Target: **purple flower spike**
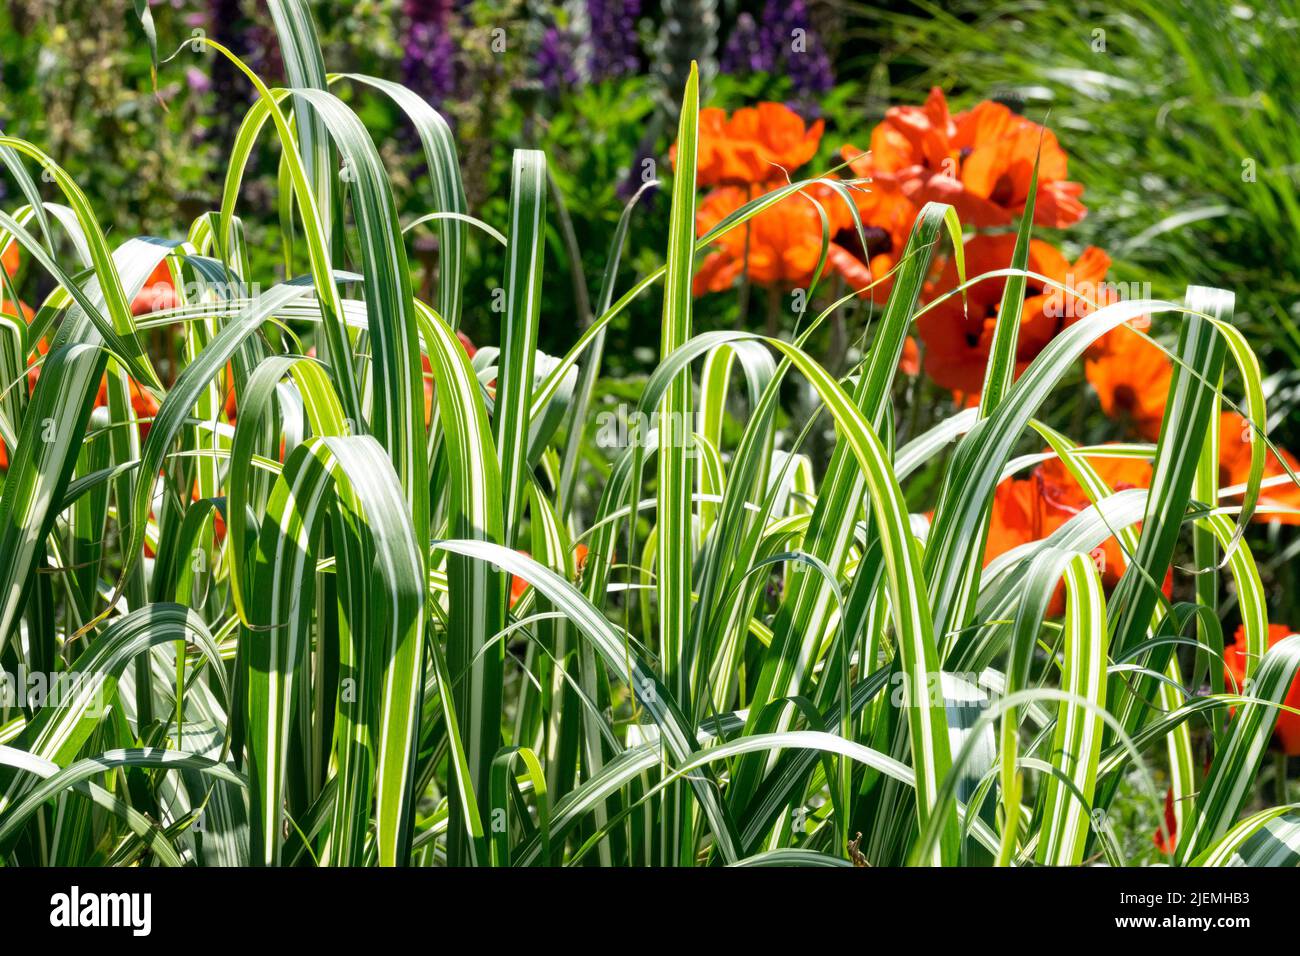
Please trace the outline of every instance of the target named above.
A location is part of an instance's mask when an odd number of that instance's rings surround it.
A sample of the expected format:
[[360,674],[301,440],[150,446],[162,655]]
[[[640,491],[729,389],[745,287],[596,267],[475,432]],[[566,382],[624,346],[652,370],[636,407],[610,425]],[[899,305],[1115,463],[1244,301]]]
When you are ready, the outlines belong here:
[[796,92],[802,95],[825,93],[834,85],[834,74],[828,54],[811,22],[807,5],[803,0],[767,0],[760,25],[746,12],[739,16],[724,49],[721,66],[724,72],[739,74],[758,72],[783,73],[789,77]]
[[586,7],[590,32],[590,60],[589,67],[591,78],[597,81],[620,76],[634,71],[638,68],[636,22],[640,12],[640,0],[587,0]]
[[571,33],[551,27],[544,34],[538,49],[536,58],[538,77],[547,93],[554,93],[577,84],[581,79],[575,63],[576,40]]

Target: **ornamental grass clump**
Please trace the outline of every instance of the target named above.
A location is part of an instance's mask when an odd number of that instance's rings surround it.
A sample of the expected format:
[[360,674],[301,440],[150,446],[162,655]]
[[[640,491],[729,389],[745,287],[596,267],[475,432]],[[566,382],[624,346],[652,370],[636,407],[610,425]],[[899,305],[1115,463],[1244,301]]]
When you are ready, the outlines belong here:
[[[1258,522],[1296,523],[1296,460],[1268,440],[1260,368],[1224,289],[1190,286],[1182,303],[1112,295],[1100,249],[1071,261],[1031,229],[1071,227],[1085,211],[1054,134],[989,103],[953,116],[937,91],[923,107],[897,107],[836,169],[808,174],[825,131],[772,104],[733,114],[699,109],[698,71],[688,72],[664,200],[672,205],[662,264],[627,282],[621,256],[647,189],[629,203],[610,240],[592,322],[559,357],[538,351],[539,331],[572,324],[542,308],[553,184],[543,152],[514,150],[507,217],[489,224],[467,209],[454,133],[428,102],[387,78],[326,72],[306,3],[272,2],[289,85],[274,90],[222,45],[198,35],[176,54],[226,57],[256,95],[231,142],[219,206],[163,236],[122,238],[41,145],[0,135],[0,167],[13,187],[0,218],[7,304],[50,288],[0,319],[0,665],[0,860],[9,865],[1069,865],[1130,862],[1131,848],[1108,813],[1117,799],[1141,800],[1164,824],[1144,848],[1184,865],[1298,861],[1300,807],[1259,782],[1269,749],[1292,752],[1300,637],[1275,620],[1251,549]],[[661,355],[624,412],[635,425],[616,443],[586,438],[606,333],[638,298],[661,302]],[[383,159],[358,110],[372,100],[399,109],[427,163],[419,218],[403,223]],[[792,329],[699,328],[694,296],[736,296],[751,282],[801,294]],[[1081,442],[1051,416],[1055,394],[1083,373],[1096,390],[1111,440]],[[952,404],[926,429],[902,432],[909,383],[924,377]],[[427,302],[414,293],[408,243],[417,227],[437,234],[437,277]],[[856,348],[818,359],[816,334],[848,303],[862,305]],[[275,209],[250,208],[240,185],[255,158],[269,151],[279,168]],[[462,281],[471,253],[499,261],[503,287],[490,297]],[[1141,349],[1162,373],[1124,382],[1124,349]],[[499,321],[493,346],[459,331],[468,313]],[[808,420],[784,416],[790,383],[816,398]],[[833,430],[825,461],[807,451],[815,429]],[[161,335],[181,341],[175,356],[146,347]]]

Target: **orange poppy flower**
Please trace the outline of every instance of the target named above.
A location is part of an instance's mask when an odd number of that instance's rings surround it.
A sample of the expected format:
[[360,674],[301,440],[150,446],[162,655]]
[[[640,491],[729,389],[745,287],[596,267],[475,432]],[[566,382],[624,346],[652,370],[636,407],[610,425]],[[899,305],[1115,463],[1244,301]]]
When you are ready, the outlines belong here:
[[[130,384],[131,401],[137,418],[150,419],[157,413],[159,407],[155,399],[149,393],[142,390],[135,381],[131,379]],[[27,363],[30,368],[28,375],[28,391],[34,391],[40,375],[40,367],[36,365],[37,355],[46,355],[49,347],[47,339],[41,339],[37,344],[36,352],[28,357]],[[16,308],[12,302],[0,299],[0,314],[22,318],[30,324],[35,312],[25,303],[19,302]],[[107,406],[107,375],[101,381],[95,400],[95,407]],[[0,440],[0,468],[7,468],[9,463],[8,454],[3,442]],[[147,436],[150,422],[145,421],[140,423],[140,434],[142,439]]]
[[1083,190],[1082,184],[1067,181],[1067,157],[1053,132],[1018,115],[1002,104],[985,100],[969,111],[955,117],[955,134],[951,142],[961,157],[960,179],[971,204],[978,202],[978,211],[971,221],[978,226],[1009,224],[1024,213],[1036,156],[1038,163],[1038,190],[1035,202],[1034,222],[1042,226],[1060,228],[1075,224],[1087,214],[1079,198]]
[[[1248,659],[1244,627],[1239,626],[1233,637],[1233,641],[1224,647],[1225,689],[1231,692],[1241,693],[1245,684]],[[1273,745],[1289,756],[1300,756],[1300,714],[1279,710],[1273,734]],[[1267,646],[1271,647],[1296,631],[1284,625],[1270,623],[1267,638]],[[1300,678],[1292,682],[1283,705],[1300,710]]]
[[1035,478],[1031,477],[1026,479],[1008,478],[999,483],[995,491],[982,564],[986,566],[998,556],[1023,544],[1040,539],[1043,535],[1042,528],[1039,486]]
[[[700,110],[697,143],[697,184],[704,186],[710,185],[739,186],[759,185],[785,179],[787,173],[808,162],[818,150],[825,123],[819,119],[810,128],[800,116],[781,103],[765,102],[756,106],[738,109],[729,119],[723,109],[709,108]],[[670,162],[676,167],[676,144],[670,148]]]
[[910,377],[916,377],[921,371],[921,361],[919,347],[915,339],[911,336],[907,336],[904,342],[903,349],[898,368],[899,372]]
[[[0,314],[16,318],[22,317],[29,324],[34,314],[30,307],[21,301],[16,304],[8,300],[0,299]],[[7,449],[4,442],[0,439],[0,469],[7,469],[9,464]],[[34,376],[39,370],[33,369],[29,376],[29,388],[34,387],[35,380]],[[4,267],[9,272],[10,264],[10,256],[6,253]],[[40,344],[42,353],[48,349],[48,345],[43,340]],[[31,356],[28,361],[29,366],[35,363],[35,357]],[[16,245],[10,248],[16,249]]]
[[[1040,492],[1044,534],[1050,534],[1077,514],[1091,505],[1090,500],[1059,458],[1053,458],[1040,465],[1036,470],[1041,483]],[[1134,488],[1149,488],[1153,468],[1144,460],[1094,457],[1087,460],[1111,489],[1116,492]],[[1101,553],[1094,552],[1105,587],[1109,590],[1117,584],[1126,567],[1125,557],[1117,539],[1111,536],[1102,544]]]
[[[130,400],[135,417],[140,420],[138,426],[141,440],[146,439],[153,418],[159,410],[159,404],[150,393],[141,388],[134,379],[128,379]],[[106,407],[108,403],[108,380],[106,375],[102,378],[94,403],[95,407]]]
[[[212,512],[213,521],[214,539],[216,545],[220,545],[224,541],[226,534],[226,524],[219,509],[214,508]],[[197,478],[192,484],[191,499],[194,503],[202,498]]]
[[1100,354],[1089,356],[1085,362],[1085,376],[1097,393],[1103,412],[1109,417],[1127,421],[1136,432],[1147,440],[1154,441],[1158,438],[1173,374],[1172,362],[1161,349],[1130,330],[1120,328],[1107,335]]
[[[714,244],[714,250],[701,263],[692,281],[695,295],[728,290],[745,269],[747,255],[750,280],[758,284],[783,289],[806,286],[811,280],[821,256],[823,229],[821,216],[809,195],[814,196],[828,215],[828,235],[835,236],[851,219],[842,199],[827,187],[812,187],[805,192],[790,195],[748,220],[749,232],[739,227],[719,237]],[[711,191],[701,205],[696,214],[696,234],[702,236],[747,201],[745,190],[730,186]]]
[[950,143],[956,132],[944,93],[937,86],[932,88],[923,106],[901,105],[888,108],[883,121],[874,128],[870,137],[870,149],[874,168],[879,175],[894,175],[919,167],[936,171],[949,172],[955,169],[955,154]]
[[[510,607],[513,607],[529,586],[528,582],[519,576],[511,575]],[[579,543],[574,546],[575,568],[580,576],[590,551],[585,544]],[[531,556],[529,552],[522,550],[517,550],[520,555]]]
[[[918,331],[926,346],[925,370],[940,386],[965,393],[978,393],[982,386],[1006,279],[1002,275],[973,283],[966,292],[967,306],[963,311],[962,295],[952,295],[917,318]],[[1015,375],[1019,375],[1057,333],[1086,313],[1086,305],[1077,297],[1028,279],[1016,352]],[[1090,246],[1072,266],[1056,248],[1040,240],[1031,240],[1028,257],[1028,270],[1079,290],[1099,287],[1110,262],[1108,255]],[[964,244],[967,278],[1010,267],[1016,239],[1014,234],[976,235]],[[928,303],[957,288],[958,278],[955,262],[949,257],[936,280],[924,292]]]
[[478,350],[474,344],[464,332],[457,330],[456,337],[466,352],[467,356],[471,359],[474,358]]
[[[1067,326],[1093,312],[1094,305],[1098,308],[1117,302],[1120,298],[1116,289],[1104,281],[1112,264],[1111,256],[1098,247],[1088,245],[1067,271],[1065,278],[1067,290],[1053,289],[1049,291],[1049,311],[1066,319]],[[1107,349],[1117,329],[1098,338],[1089,349],[1089,354],[1097,354]],[[1150,325],[1149,315],[1130,320],[1129,325],[1146,331]]]
[[[1222,488],[1246,483],[1249,477],[1251,455],[1250,426],[1244,418],[1235,412],[1226,411],[1221,414],[1220,431],[1219,483]],[[1259,505],[1295,509],[1300,513],[1300,487],[1289,481],[1287,483],[1261,489]],[[1272,449],[1267,449],[1263,478],[1269,478],[1288,475],[1286,469]],[[1275,521],[1290,525],[1300,524],[1300,514],[1257,514],[1253,519],[1263,523]],[[1300,476],[1300,460],[1284,449],[1278,449],[1293,474]]]
[[[1039,465],[1026,479],[1009,478],[999,484],[995,493],[983,564],[1020,545],[1045,538],[1092,504],[1060,459],[1052,458]],[[1089,456],[1088,461],[1113,491],[1150,487],[1151,464],[1140,460]],[[1114,589],[1126,567],[1124,553],[1117,540],[1111,536],[1094,555],[1106,590]],[[1049,615],[1058,615],[1064,612],[1064,587],[1059,584],[1049,606]],[[1165,594],[1171,593],[1172,577],[1166,577]]]
[[167,263],[164,258],[154,269],[139,292],[131,302],[132,315],[138,316],[177,307],[178,300]]
[[[431,423],[434,392],[434,382],[431,364],[427,355],[421,354],[423,370],[422,379],[424,394],[426,427]],[[454,333],[470,359],[474,358],[477,348],[466,334],[458,330]]]
[[[27,363],[29,368],[28,375],[28,386],[29,394],[33,393],[41,372],[41,365],[37,364],[39,356],[47,356],[49,349],[49,342],[47,338],[42,338],[37,344],[36,352],[28,356]],[[30,321],[30,310],[27,310],[29,323]]]
[[[529,584],[525,579],[512,574],[511,583],[509,606],[513,607],[522,596],[529,586]],[[516,549],[519,554],[530,556],[529,552],[520,549]]]
[[0,315],[4,315],[16,318],[22,318],[29,324],[34,316],[34,311],[25,303],[20,301],[16,304],[10,300],[0,298]]
[[1157,827],[1153,835],[1153,842],[1162,853],[1171,854],[1175,851],[1177,843],[1177,819],[1175,811],[1173,788],[1169,786],[1166,793],[1164,807],[1164,829]]
[[[136,418],[141,419],[138,426],[141,440],[146,439],[153,418],[159,409],[159,405],[152,395],[140,388],[133,379],[129,383],[132,406]],[[108,403],[107,394],[107,375],[101,381],[95,400],[95,407],[106,407]],[[9,463],[5,444],[0,440],[0,468],[7,468]],[[33,367],[29,373],[29,388],[34,388],[40,372],[39,367]],[[48,345],[43,339],[38,345],[38,351],[42,354],[48,353]],[[28,358],[28,365],[34,365],[35,355]]]
[[[853,188],[851,194],[863,227],[863,237],[859,236],[851,217],[845,216],[842,226],[828,255],[828,261],[851,287],[876,298],[886,297],[892,286],[891,270],[896,266],[905,247],[918,209],[905,195],[895,181],[885,179],[862,184]],[[853,145],[846,145],[840,152],[856,177],[865,180],[872,180],[871,160]],[[863,254],[863,238],[866,242],[866,255]]]
[[870,136],[873,181],[894,183],[917,206],[933,200],[952,204],[963,221],[978,228],[1011,224],[1024,211],[1036,156],[1039,164],[1039,178],[1034,220],[1037,225],[1060,228],[1078,222],[1087,212],[1079,200],[1083,186],[1066,180],[1067,158],[1053,133],[996,103],[986,100],[967,112],[951,116],[943,92],[935,86],[923,106],[892,106]]
[[237,398],[234,386],[234,378],[233,363],[228,363],[226,372],[228,387],[226,397],[224,404],[224,411],[229,422],[233,425],[237,422],[238,405]]
[[[168,266],[165,259],[155,267],[140,291],[131,302],[132,313],[137,316],[166,309],[174,308],[178,302]],[[0,262],[5,270],[11,277],[16,274],[20,263],[19,246],[12,242],[6,249]]]

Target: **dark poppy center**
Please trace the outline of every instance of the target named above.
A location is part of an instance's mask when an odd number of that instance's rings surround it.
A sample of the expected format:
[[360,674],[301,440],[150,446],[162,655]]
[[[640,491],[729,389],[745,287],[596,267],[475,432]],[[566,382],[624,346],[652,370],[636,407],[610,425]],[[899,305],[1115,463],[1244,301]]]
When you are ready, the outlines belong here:
[[1003,173],[997,180],[989,197],[990,201],[996,204],[1005,206],[1011,204],[1015,198],[1015,182],[1008,173]]
[[887,231],[877,226],[864,227],[864,233],[868,254],[872,257],[892,251],[892,239]]
[[[864,225],[862,235],[865,240],[867,259],[880,255],[891,252],[893,248],[893,242],[889,233],[880,227]],[[862,249],[862,242],[855,227],[842,231],[833,238],[836,244],[853,251],[856,256]]]

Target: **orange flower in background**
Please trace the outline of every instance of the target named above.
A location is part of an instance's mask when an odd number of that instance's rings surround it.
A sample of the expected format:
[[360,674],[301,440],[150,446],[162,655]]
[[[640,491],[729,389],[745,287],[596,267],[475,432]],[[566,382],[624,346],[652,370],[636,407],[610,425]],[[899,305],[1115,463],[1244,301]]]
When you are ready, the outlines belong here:
[[902,105],[889,108],[882,122],[875,127],[870,136],[870,157],[875,176],[896,181],[911,181],[927,172],[955,176],[958,155],[952,144],[956,129],[943,91],[933,86],[923,106]]
[[[799,115],[780,103],[764,102],[756,106],[738,109],[729,119],[723,109],[709,108],[700,110],[697,143],[697,185],[748,186],[784,180],[788,172],[808,162],[818,150],[825,122],[817,120],[810,128]],[[676,168],[676,144],[670,150],[670,161]]]
[[[178,303],[169,268],[164,258],[154,269],[139,292],[131,302],[132,314],[138,316],[152,312],[174,308]],[[17,243],[11,243],[6,249],[0,262],[5,272],[11,277],[16,274],[20,264],[20,253]]]
[[[212,508],[214,543],[219,546],[226,538],[226,526],[225,521],[219,508]],[[197,503],[202,497],[197,478],[192,484],[191,501]]]
[[[26,304],[20,301],[16,305],[4,296],[5,288],[0,285],[0,314],[6,315],[16,318],[22,318],[29,323],[34,315],[33,310]],[[11,279],[17,272],[21,263],[19,247],[16,242],[11,242],[6,248],[0,260],[0,266]]]
[[[34,314],[33,310],[25,303],[20,302],[16,303],[0,298],[0,315],[21,318],[30,323]],[[9,464],[8,454],[4,442],[0,439],[0,469],[7,469]],[[16,269],[17,265],[16,245],[10,248],[16,253],[13,257],[13,270],[10,269],[10,256],[7,252],[4,259],[4,268],[11,276]],[[33,388],[39,369],[34,369],[29,374],[29,388]],[[41,354],[48,350],[48,344],[43,340],[39,343]],[[28,366],[35,364],[35,355],[28,359]],[[0,387],[6,387],[9,383],[0,383]]]
[[[904,195],[896,182],[884,181],[856,185],[850,189],[863,229],[863,236],[859,236],[851,217],[845,214],[842,225],[828,254],[828,263],[844,277],[847,284],[865,296],[886,297],[892,286],[891,270],[896,266],[908,239],[918,209]],[[872,174],[869,159],[853,146],[845,146],[841,151],[842,158],[848,163],[856,179],[870,179]],[[865,237],[866,255],[862,252]],[[873,282],[879,283],[869,289]]]
[[[139,420],[138,427],[141,441],[147,437],[152,420],[159,410],[159,404],[152,394],[145,390],[133,379],[129,379],[129,394],[134,416]],[[28,383],[29,391],[34,391],[42,369],[36,365],[37,355],[44,355],[48,353],[49,345],[46,339],[41,339],[37,344],[36,353],[28,357]],[[94,401],[94,407],[108,407],[108,377],[106,373],[101,379]],[[7,450],[0,441],[0,468],[8,468]],[[24,306],[24,311],[29,322],[32,314],[31,310]]]
[[[1112,265],[1112,258],[1097,246],[1087,246],[1067,271],[1065,281],[1068,291],[1056,289],[1050,290],[1049,295],[1064,313],[1068,325],[1090,314],[1095,307],[1100,308],[1118,301],[1120,296],[1114,287],[1106,283],[1106,277]],[[1099,338],[1089,349],[1089,354],[1096,354],[1107,349],[1116,330],[1112,330]],[[1150,316],[1142,316],[1128,323],[1145,331],[1150,325]]]
[[[696,295],[727,290],[745,270],[747,253],[749,277],[754,283],[783,289],[804,286],[810,282],[821,256],[823,229],[821,216],[809,195],[815,196],[827,214],[829,235],[833,236],[852,220],[841,198],[829,188],[822,186],[788,196],[748,220],[748,244],[745,229],[736,228],[716,239],[713,250],[701,263],[694,276],[693,289]],[[701,237],[747,201],[745,190],[735,187],[723,187],[709,193],[696,213],[696,233]]]
[[131,302],[132,315],[138,316],[174,308],[179,302],[165,258],[154,269],[139,292]]
[[[1245,418],[1235,412],[1225,410],[1220,417],[1219,480],[1221,488],[1245,484],[1249,477],[1251,458],[1251,427]],[[1300,488],[1288,478],[1287,483],[1261,489],[1258,505],[1294,509],[1300,512]],[[1273,450],[1267,448],[1263,477],[1267,479],[1289,474]],[[1290,525],[1300,525],[1300,514],[1256,514],[1252,520],[1263,523],[1275,521]],[[1300,460],[1284,449],[1278,449],[1293,473],[1300,477]]]
[[1024,214],[1036,156],[1039,180],[1034,212],[1034,223],[1058,229],[1077,223],[1087,214],[1079,198],[1083,190],[1082,184],[1067,181],[1067,157],[1053,132],[1016,114],[1004,105],[989,100],[954,118],[956,130],[952,142],[961,158],[960,176],[969,204],[976,209],[971,221],[978,226],[1007,225]]
[[[0,315],[23,319],[29,326],[35,315],[34,311],[27,303],[20,301],[16,303],[5,298],[0,293]],[[27,364],[30,369],[28,376],[28,384],[29,394],[34,389],[40,373],[40,367],[36,365],[38,355],[48,354],[49,344],[47,339],[43,338],[37,344],[37,354],[28,355]],[[20,263],[19,248],[16,243],[9,245],[3,257],[3,268],[10,277],[16,274]],[[0,441],[0,467],[7,467],[7,455]]]
[[1175,852],[1177,841],[1177,819],[1175,809],[1173,788],[1169,786],[1166,793],[1164,805],[1164,830],[1158,827],[1154,833],[1153,840],[1158,849],[1163,853],[1168,854]]
[[232,363],[228,363],[226,372],[228,388],[224,405],[224,411],[229,422],[233,425],[237,422],[238,404],[234,384],[234,372]]
[[[1037,466],[1026,479],[1008,478],[999,484],[995,493],[983,564],[1020,545],[1045,538],[1092,504],[1059,458],[1052,458]],[[1089,456],[1088,462],[1113,491],[1149,487],[1152,473],[1150,464],[1141,460]],[[1099,554],[1094,552],[1105,587],[1109,591],[1117,584],[1126,567],[1125,557],[1117,539],[1112,537],[1104,541]],[[1058,615],[1064,612],[1064,588],[1059,584],[1049,607],[1049,615]],[[1170,594],[1171,578],[1166,578],[1165,593]]]
[[[513,607],[529,586],[528,582],[519,576],[511,575],[510,606]],[[579,543],[574,546],[573,551],[576,571],[580,576],[590,551],[585,544]],[[531,556],[529,552],[517,549],[517,553],[527,556]]]
[[984,567],[998,556],[1019,546],[1039,539],[1043,536],[1041,515],[1040,490],[1037,480],[1032,476],[1026,479],[1008,478],[999,483],[995,491],[983,560]]
[[16,304],[10,300],[6,299],[0,298],[0,315],[4,315],[16,318],[22,318],[29,324],[34,316],[34,311],[25,303],[20,301]]
[[[38,356],[47,356],[49,349],[49,342],[47,338],[42,338],[37,344],[37,352],[27,357],[28,373],[28,388],[29,394],[33,393],[41,372],[41,367],[38,363]],[[30,313],[27,318],[30,322]]]
[[[1234,635],[1232,643],[1226,645],[1224,651],[1224,669],[1225,689],[1230,692],[1240,693],[1245,684],[1248,659],[1244,627],[1239,626]],[[1273,744],[1289,756],[1300,756],[1300,714],[1279,710],[1273,734]],[[1296,631],[1286,626],[1270,623],[1266,642],[1269,648]],[[1300,710],[1300,679],[1293,681],[1283,702],[1285,706]]]
[[[135,416],[140,419],[147,419],[139,423],[140,436],[142,440],[147,437],[152,418],[156,415],[159,405],[152,395],[140,387],[134,380],[129,380],[130,395]],[[108,380],[106,374],[101,380],[94,403],[95,407],[108,406],[107,392]],[[32,366],[28,374],[29,390],[33,390],[39,378],[40,368],[35,366],[36,354],[28,357],[28,365]],[[0,440],[0,468],[7,468],[9,463],[7,452],[4,443]],[[48,353],[48,342],[43,339],[37,344],[37,353],[43,355]],[[27,309],[29,319],[31,309]]]
[[[518,576],[512,574],[509,603],[509,607],[513,607],[522,596],[529,586],[529,582]],[[517,548],[517,553],[527,556],[531,556],[528,552]]]
[[[1040,496],[1044,533],[1051,533],[1091,505],[1087,495],[1059,458],[1052,458],[1037,467],[1036,471],[1040,481]],[[1111,489],[1116,492],[1134,488],[1149,488],[1152,475],[1152,466],[1144,460],[1092,457],[1087,460]],[[1098,556],[1104,586],[1109,590],[1117,584],[1126,567],[1125,557],[1117,539],[1111,536],[1102,545],[1102,555]]]
[[[423,371],[422,378],[424,394],[426,427],[431,424],[434,392],[434,382],[431,364],[427,355],[421,354]],[[469,358],[473,358],[477,352],[477,348],[465,333],[457,330],[455,335]]]
[[[936,383],[955,391],[976,394],[981,391],[1006,279],[1000,276],[975,282],[967,291],[965,311],[961,294],[950,296],[917,318],[917,330],[926,346],[925,370]],[[1016,375],[1020,374],[1056,334],[1086,313],[1087,307],[1080,298],[1028,279],[1016,352]],[[1040,240],[1030,240],[1028,269],[1081,292],[1099,287],[1111,262],[1108,256],[1096,247],[1089,247],[1072,266],[1058,249]],[[967,278],[1010,267],[1017,237],[1007,234],[974,236],[964,244]],[[936,280],[924,292],[928,303],[959,286],[955,260],[948,258]]]
[[1172,362],[1160,348],[1130,330],[1119,328],[1104,337],[1105,344],[1100,354],[1088,357],[1085,362],[1085,376],[1097,393],[1103,412],[1109,417],[1124,420],[1143,438],[1154,442],[1158,437],[1173,373]]
[[[159,410],[158,402],[150,393],[141,388],[134,379],[128,379],[130,400],[135,418],[140,419],[138,426],[141,440],[146,439],[153,418]],[[102,379],[94,403],[95,407],[106,407],[108,403],[108,379],[106,374]]]
[[1078,222],[1087,212],[1079,200],[1083,186],[1066,180],[1067,158],[1053,133],[996,103],[986,100],[968,112],[950,115],[944,92],[935,86],[923,106],[892,106],[870,136],[870,159],[874,182],[893,184],[918,207],[930,200],[952,204],[963,222],[978,228],[1010,224],[1024,212],[1035,160],[1040,164],[1034,223],[1058,229]]
[[903,349],[898,368],[899,372],[912,378],[920,374],[921,368],[921,361],[919,347],[915,339],[911,336],[907,336],[904,342]]
[[473,359],[478,350],[474,344],[464,332],[458,330],[455,335],[470,359]]

